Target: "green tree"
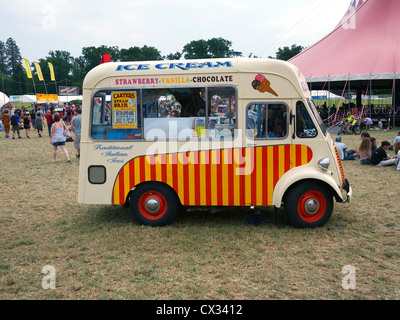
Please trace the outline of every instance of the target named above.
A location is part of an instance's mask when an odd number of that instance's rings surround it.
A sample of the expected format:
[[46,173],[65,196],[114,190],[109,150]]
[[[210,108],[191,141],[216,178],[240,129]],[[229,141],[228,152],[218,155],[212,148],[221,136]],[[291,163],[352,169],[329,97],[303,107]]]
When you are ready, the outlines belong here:
[[25,80],[24,70],[22,64],[22,59],[19,48],[16,43],[11,37],[7,39],[5,46],[6,58],[7,69],[8,73],[12,80],[8,87],[8,94],[11,95],[24,92],[26,88],[25,84]]
[[177,53],[172,54],[174,53],[168,54],[165,58],[168,60],[178,60],[182,57],[182,53],[180,52],[175,52]]
[[52,63],[54,69],[55,77],[56,82],[60,82],[66,80],[70,80],[71,76],[72,64],[73,59],[71,55],[68,51],[61,51],[58,50],[54,51],[50,51],[48,56],[44,59],[39,59],[39,63],[45,80],[47,85],[48,93],[57,93],[55,85],[48,85],[51,81],[50,72],[48,62]]
[[119,51],[118,47],[114,46],[110,47],[103,45],[99,47],[90,46],[92,47],[84,47],[82,50],[82,54],[81,56],[83,60],[83,70],[84,74],[88,73],[90,70],[99,65],[103,54],[110,54],[111,60],[112,61],[116,61],[119,57]]
[[[83,81],[86,74],[84,70],[85,63],[84,58],[81,56],[77,58],[73,58],[71,64],[71,74],[72,85],[78,85],[82,86]],[[62,85],[68,85],[67,79],[64,84],[64,82],[63,81]]]
[[4,42],[2,41],[0,41],[0,73],[7,75],[8,74],[7,70],[7,66],[6,57],[7,59],[6,51],[6,47]]
[[221,38],[213,38],[209,40],[196,40],[189,43],[184,46],[183,51],[184,57],[187,59],[195,59],[218,58],[226,58],[239,56],[243,53],[235,51],[231,49],[232,42]]
[[120,52],[120,60],[123,61],[147,61],[162,60],[163,58],[161,55],[160,51],[153,47],[149,47],[145,45],[141,48],[136,46],[135,47],[131,47],[127,49],[121,49]]
[[277,52],[276,53],[276,59],[284,60],[287,61],[301,52],[305,49],[304,47],[299,45],[294,44],[290,47],[286,46],[282,48],[279,48]]

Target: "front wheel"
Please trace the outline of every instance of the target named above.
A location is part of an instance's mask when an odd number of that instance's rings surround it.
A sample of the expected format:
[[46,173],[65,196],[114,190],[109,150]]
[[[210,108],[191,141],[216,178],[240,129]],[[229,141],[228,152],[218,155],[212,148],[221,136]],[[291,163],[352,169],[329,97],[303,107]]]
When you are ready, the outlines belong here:
[[304,182],[292,188],[286,196],[284,201],[286,214],[291,223],[296,227],[301,228],[311,228],[323,226],[329,219],[333,210],[333,197],[327,189],[321,184],[314,182]]
[[354,125],[353,129],[353,133],[357,135],[361,134],[362,129],[360,125],[359,124],[355,124],[357,125]]
[[131,211],[134,218],[139,224],[154,226],[164,226],[170,224],[174,219],[178,210],[179,203],[176,194],[167,186],[160,183],[155,183],[147,183],[140,186],[135,189],[132,194],[130,204]]

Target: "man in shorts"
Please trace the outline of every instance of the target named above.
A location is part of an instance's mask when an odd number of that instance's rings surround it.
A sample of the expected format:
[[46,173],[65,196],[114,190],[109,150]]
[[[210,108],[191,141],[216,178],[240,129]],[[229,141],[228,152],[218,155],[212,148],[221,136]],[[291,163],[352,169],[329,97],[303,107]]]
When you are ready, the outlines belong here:
[[81,113],[81,109],[79,106],[75,111],[76,116],[71,120],[71,129],[74,133],[74,147],[77,151],[76,157],[79,158],[80,158],[80,151],[81,131],[81,124],[82,120]]
[[19,140],[23,138],[20,135],[20,130],[19,126],[20,118],[16,109],[14,112],[14,115],[11,116],[10,121],[12,128],[12,139],[15,139],[15,132],[17,132]]

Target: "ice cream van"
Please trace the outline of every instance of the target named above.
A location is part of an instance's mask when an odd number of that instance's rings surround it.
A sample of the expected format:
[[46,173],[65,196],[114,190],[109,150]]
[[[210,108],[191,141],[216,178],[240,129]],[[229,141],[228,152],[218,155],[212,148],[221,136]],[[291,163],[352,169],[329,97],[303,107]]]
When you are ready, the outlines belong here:
[[345,176],[337,150],[314,105],[305,79],[296,67],[284,61],[265,59],[230,58],[199,60],[131,62],[112,62],[99,65],[86,75],[83,85],[83,104],[78,198],[80,203],[120,205],[127,206],[138,223],[153,226],[160,226],[172,223],[181,206],[212,207],[282,207],[293,226],[301,228],[323,226],[331,216],[335,202],[350,202],[352,190]]

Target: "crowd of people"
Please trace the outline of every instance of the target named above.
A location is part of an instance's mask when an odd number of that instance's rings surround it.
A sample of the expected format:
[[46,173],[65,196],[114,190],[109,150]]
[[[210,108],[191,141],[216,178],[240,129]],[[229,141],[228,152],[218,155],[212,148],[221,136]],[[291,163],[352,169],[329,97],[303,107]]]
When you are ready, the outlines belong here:
[[33,105],[31,111],[24,107],[11,109],[5,105],[1,109],[1,124],[4,129],[6,139],[10,138],[10,131],[12,139],[22,139],[24,130],[26,138],[30,138],[32,130],[37,132],[37,137],[42,138],[43,130],[47,126],[50,143],[53,147],[53,162],[56,162],[58,146],[66,156],[67,162],[71,162],[68,152],[65,146],[66,141],[73,141],[76,152],[76,158],[80,158],[81,115],[82,109],[80,105],[71,105],[60,107],[56,109],[54,105]]
[[[400,106],[394,107],[387,105],[386,107],[373,105],[364,107],[357,107],[354,103],[342,104],[338,111],[334,103],[330,108],[325,103],[318,108],[319,114],[325,125],[329,127],[337,124],[344,120],[347,124],[350,114],[354,119],[355,121],[359,121],[362,116],[362,124],[366,125],[366,130],[370,130],[372,128],[378,130],[382,130],[390,127],[390,121],[393,117],[393,115],[400,115]],[[376,124],[374,125],[372,118],[375,119]]]
[[[340,156],[341,160],[359,160],[362,165],[372,165],[378,167],[390,166],[394,165],[396,170],[400,172],[400,131],[394,139],[393,144],[385,140],[381,142],[380,146],[378,148],[375,138],[370,136],[369,132],[361,132],[361,142],[358,150],[347,150],[346,144],[342,142],[342,137],[338,135],[335,140],[335,144]],[[390,157],[387,153],[388,150],[394,150],[395,156]]]

